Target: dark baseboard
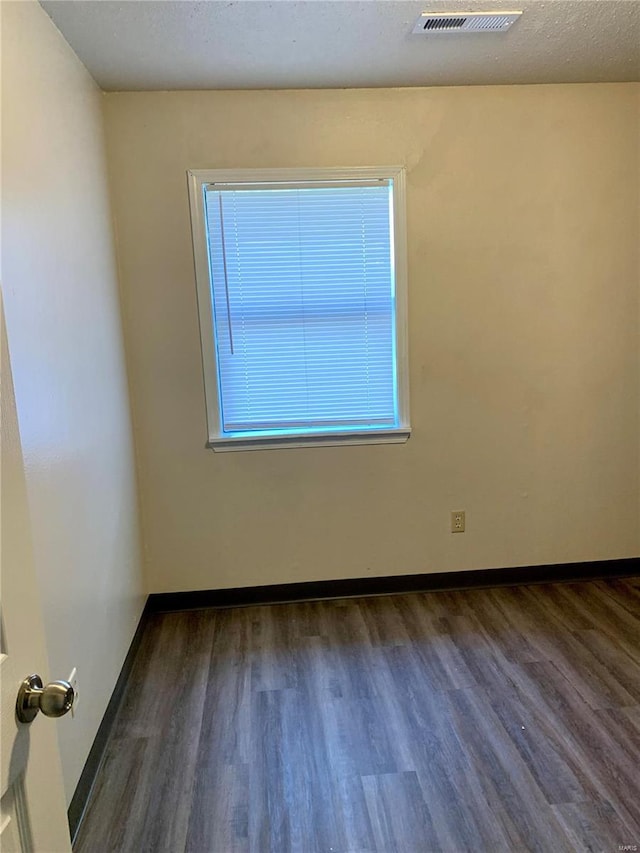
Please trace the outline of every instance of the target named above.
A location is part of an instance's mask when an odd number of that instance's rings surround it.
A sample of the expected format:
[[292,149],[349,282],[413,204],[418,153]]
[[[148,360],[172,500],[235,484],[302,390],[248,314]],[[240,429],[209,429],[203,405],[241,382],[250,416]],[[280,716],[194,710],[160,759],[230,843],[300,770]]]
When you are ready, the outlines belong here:
[[122,701],[132,667],[149,615],[155,613],[208,608],[222,608],[312,600],[375,596],[412,592],[421,592],[613,578],[640,575],[640,558],[508,568],[320,581],[225,589],[153,594],[149,595],[138,626],[68,810],[68,817],[72,841],[75,839],[104,755],[117,713]]
[[147,612],[164,612],[210,608],[221,608],[325,599],[376,596],[402,593],[541,583],[575,581],[629,576],[640,574],[640,558],[622,559],[509,568],[362,578],[305,582],[262,586],[150,594],[147,603]]
[[94,784],[103,759],[116,716],[121,704],[135,658],[144,632],[148,612],[146,604],[144,609],[115,686],[99,727],[67,812],[72,843],[74,842],[84,814]]

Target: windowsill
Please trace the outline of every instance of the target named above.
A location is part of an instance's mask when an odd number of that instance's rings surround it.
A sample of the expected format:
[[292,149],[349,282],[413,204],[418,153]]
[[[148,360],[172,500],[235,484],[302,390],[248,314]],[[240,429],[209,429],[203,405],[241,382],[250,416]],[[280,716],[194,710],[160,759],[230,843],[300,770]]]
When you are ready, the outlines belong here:
[[404,443],[409,439],[411,432],[410,428],[405,427],[398,429],[360,432],[330,433],[323,433],[288,436],[281,435],[255,438],[243,436],[237,437],[223,437],[211,438],[207,443],[206,447],[218,452],[249,450],[294,448],[325,446],[396,444]]

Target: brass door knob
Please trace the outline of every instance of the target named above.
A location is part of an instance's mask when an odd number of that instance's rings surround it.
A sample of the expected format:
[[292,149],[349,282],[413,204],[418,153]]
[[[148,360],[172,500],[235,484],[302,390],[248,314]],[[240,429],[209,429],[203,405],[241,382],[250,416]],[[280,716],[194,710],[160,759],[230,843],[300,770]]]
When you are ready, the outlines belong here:
[[22,723],[31,723],[40,710],[47,717],[60,717],[66,714],[72,708],[75,697],[74,688],[67,681],[54,681],[43,687],[43,683],[38,674],[26,677],[19,688],[16,705],[16,712],[18,720]]

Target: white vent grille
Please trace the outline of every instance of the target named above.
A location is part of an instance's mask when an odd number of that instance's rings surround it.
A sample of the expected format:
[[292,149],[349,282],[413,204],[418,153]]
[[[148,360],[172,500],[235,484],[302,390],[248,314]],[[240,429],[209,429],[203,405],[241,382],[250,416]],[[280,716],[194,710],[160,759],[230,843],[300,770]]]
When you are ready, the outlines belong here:
[[499,12],[435,13],[423,12],[414,27],[413,33],[426,35],[450,33],[454,32],[459,33],[504,32],[509,29],[516,20],[522,15],[522,11],[513,11],[511,12]]

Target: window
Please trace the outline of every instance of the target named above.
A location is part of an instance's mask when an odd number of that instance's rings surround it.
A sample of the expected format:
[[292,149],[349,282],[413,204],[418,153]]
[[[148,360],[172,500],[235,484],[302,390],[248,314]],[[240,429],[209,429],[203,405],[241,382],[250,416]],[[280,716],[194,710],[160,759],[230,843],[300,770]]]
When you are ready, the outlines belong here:
[[189,184],[209,438],[209,446],[219,450],[323,444],[401,442],[409,437],[406,338],[406,294],[404,212],[404,170],[392,168],[276,170],[190,171]]

